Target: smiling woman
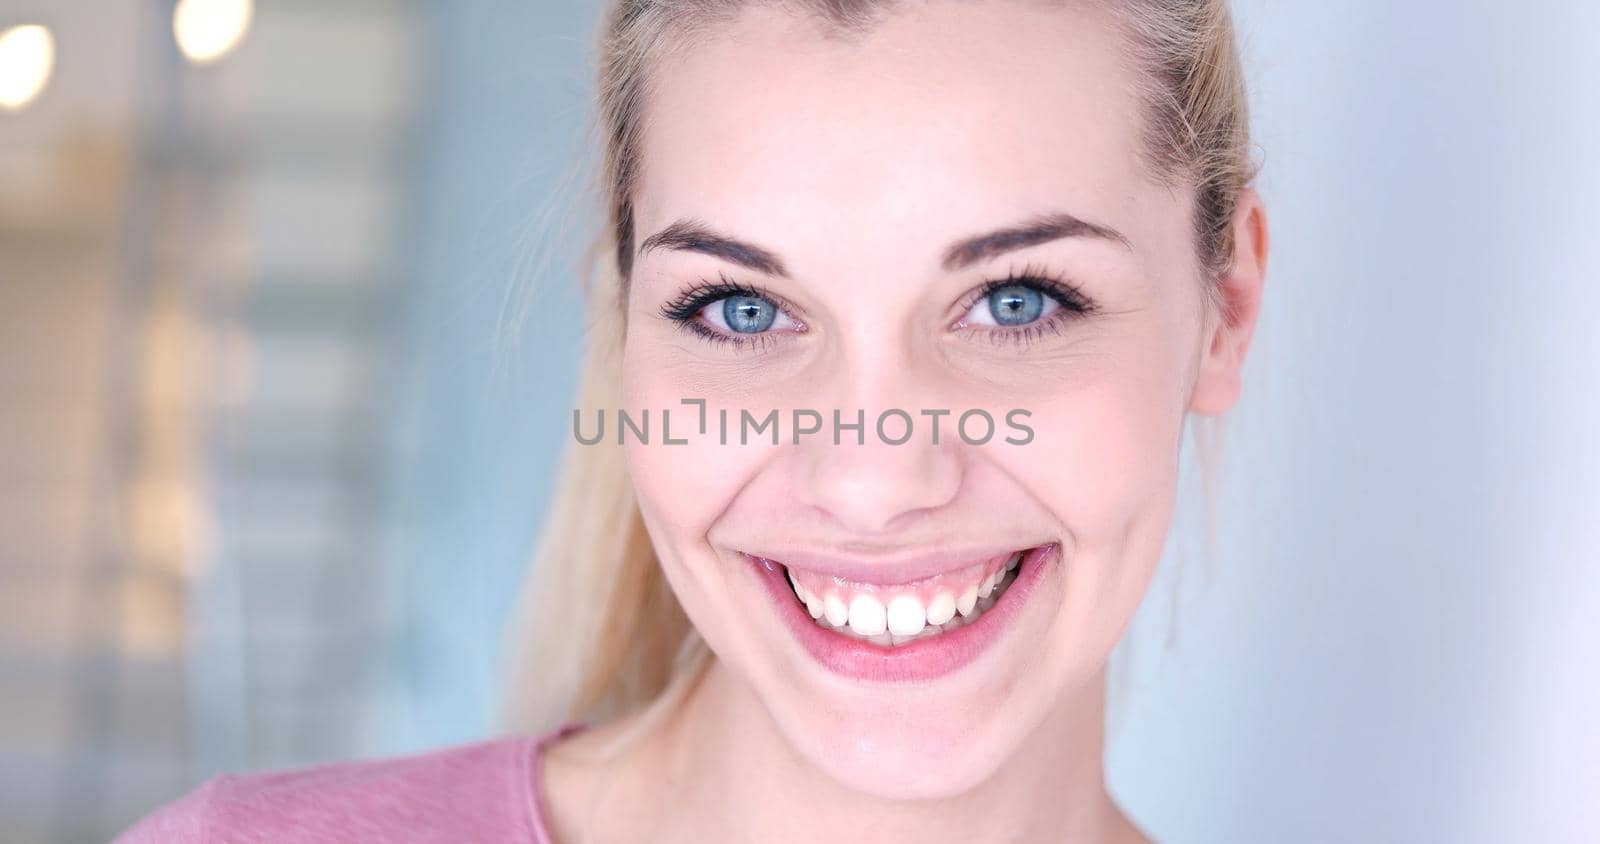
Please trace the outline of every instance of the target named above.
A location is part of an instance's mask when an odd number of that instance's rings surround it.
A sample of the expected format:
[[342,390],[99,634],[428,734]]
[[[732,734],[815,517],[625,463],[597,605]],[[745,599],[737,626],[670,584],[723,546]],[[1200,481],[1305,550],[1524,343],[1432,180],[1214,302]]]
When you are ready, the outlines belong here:
[[[173,816],[261,824],[324,817],[335,793],[374,831],[440,830],[554,841],[797,841],[828,837],[942,841],[1145,840],[1105,789],[1102,762],[1106,661],[1147,588],[1170,526],[1185,416],[1223,414],[1235,403],[1260,301],[1267,251],[1264,210],[1250,183],[1244,94],[1226,4],[1220,0],[1095,2],[616,0],[602,23],[599,104],[611,221],[588,292],[593,329],[580,408],[666,408],[697,402],[707,416],[772,410],[833,420],[832,436],[730,443],[703,424],[672,445],[643,440],[573,447],[524,602],[512,719],[533,737],[272,784],[228,783]],[[917,419],[977,408],[999,419],[1021,407],[1035,436],[1022,446],[923,431],[898,443],[863,436],[864,420],[894,409]],[[429,785],[444,777],[464,802],[449,808]]]
[[619,465],[610,451],[578,450],[528,598],[516,713],[535,732],[573,719],[590,725],[547,746],[546,783],[557,840],[803,840],[819,829],[870,829],[921,840],[1141,840],[1106,792],[1100,767],[1106,659],[1145,591],[1169,526],[1185,414],[1223,414],[1234,402],[1260,299],[1266,258],[1265,213],[1249,182],[1244,100],[1226,5],[1217,2],[1075,3],[617,3],[603,41],[602,94],[616,266],[597,274],[586,407],[671,407],[691,398],[733,415],[753,405],[818,415],[1025,407],[1037,438],[1022,448],[921,435],[897,446],[855,434],[731,446],[704,427],[682,447],[629,443]]

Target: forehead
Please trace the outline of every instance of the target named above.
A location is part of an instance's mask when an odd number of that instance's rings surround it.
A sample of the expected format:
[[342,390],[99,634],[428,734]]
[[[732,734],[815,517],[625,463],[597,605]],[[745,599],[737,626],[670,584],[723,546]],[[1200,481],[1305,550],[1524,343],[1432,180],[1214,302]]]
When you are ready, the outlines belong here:
[[640,238],[686,215],[774,246],[796,267],[828,255],[861,261],[883,256],[883,243],[899,243],[898,262],[914,257],[933,263],[939,243],[1030,214],[1063,211],[1117,227],[1136,240],[1142,208],[1161,191],[1141,166],[1137,93],[1123,60],[1121,38],[1109,21],[1088,9],[1009,2],[931,2],[891,13],[863,35],[829,39],[815,21],[758,3],[653,66],[643,125],[640,179],[633,196]]

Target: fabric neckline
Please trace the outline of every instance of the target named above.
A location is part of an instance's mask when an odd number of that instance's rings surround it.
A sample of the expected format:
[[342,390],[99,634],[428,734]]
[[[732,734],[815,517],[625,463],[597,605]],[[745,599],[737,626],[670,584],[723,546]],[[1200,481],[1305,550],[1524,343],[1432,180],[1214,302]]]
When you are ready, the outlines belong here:
[[543,769],[543,752],[547,745],[583,729],[587,726],[580,722],[570,722],[531,741],[529,753],[522,754],[528,769],[522,779],[528,790],[528,806],[534,844],[556,844],[549,821],[549,807],[545,792]]

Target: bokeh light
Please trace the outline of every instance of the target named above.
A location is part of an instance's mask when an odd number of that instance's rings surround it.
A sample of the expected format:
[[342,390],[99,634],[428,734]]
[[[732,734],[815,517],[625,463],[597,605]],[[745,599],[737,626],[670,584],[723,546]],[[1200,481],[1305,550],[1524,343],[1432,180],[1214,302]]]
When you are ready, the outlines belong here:
[[50,30],[43,25],[28,24],[11,27],[0,34],[0,108],[11,110],[21,109],[36,99],[46,86],[53,70],[55,57],[55,42]]
[[246,34],[252,18],[253,6],[251,0],[179,0],[174,12],[173,29],[179,48],[186,58],[196,64],[205,64],[219,59],[235,48]]

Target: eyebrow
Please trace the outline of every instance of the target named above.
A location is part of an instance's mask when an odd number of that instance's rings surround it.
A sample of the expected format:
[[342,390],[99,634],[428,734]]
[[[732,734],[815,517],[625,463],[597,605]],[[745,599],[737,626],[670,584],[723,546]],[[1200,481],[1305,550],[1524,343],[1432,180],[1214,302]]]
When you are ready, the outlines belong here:
[[1127,249],[1132,250],[1132,244],[1124,235],[1112,228],[1086,221],[1065,212],[1036,217],[1019,225],[968,238],[954,244],[945,251],[942,264],[945,270],[953,271],[1013,251],[1058,240],[1073,238],[1100,239],[1118,244]]
[[702,223],[692,219],[682,219],[642,241],[639,250],[640,255],[658,248],[699,253],[721,258],[758,272],[777,277],[788,278],[788,274],[780,259],[764,248],[717,233]]
[[[1131,249],[1131,242],[1115,229],[1083,220],[1071,214],[1056,213],[1035,217],[1017,225],[962,239],[948,247],[943,254],[941,265],[946,271],[956,271],[1009,252],[1068,238],[1084,238],[1104,240]],[[775,277],[789,278],[783,263],[773,252],[759,246],[716,232],[700,221],[686,218],[675,222],[641,242],[639,249],[641,255],[657,248],[698,253],[724,259],[754,271]]]

